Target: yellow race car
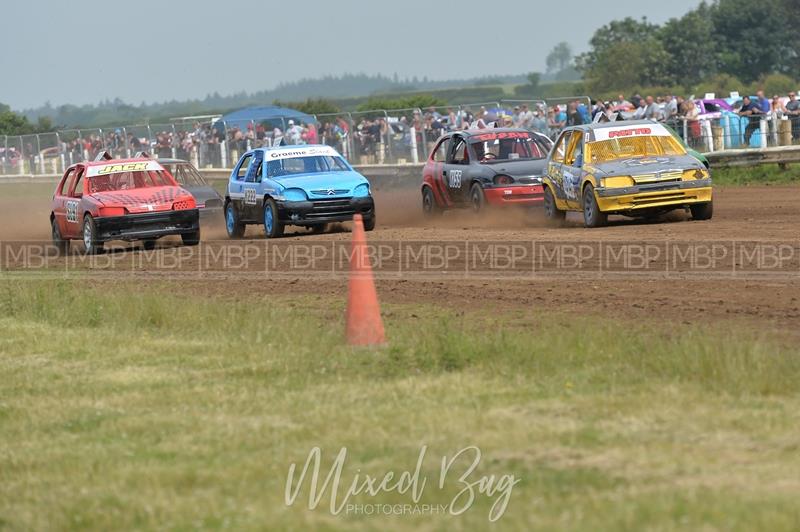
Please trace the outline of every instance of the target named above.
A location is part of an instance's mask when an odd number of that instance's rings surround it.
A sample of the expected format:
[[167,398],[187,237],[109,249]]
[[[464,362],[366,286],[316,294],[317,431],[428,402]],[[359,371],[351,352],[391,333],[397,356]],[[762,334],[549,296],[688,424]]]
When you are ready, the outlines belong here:
[[712,183],[709,170],[685,149],[664,126],[652,121],[627,121],[584,125],[567,128],[562,132],[549,156],[547,173],[544,177],[544,211],[548,220],[558,223],[563,221],[567,211],[582,211],[586,228],[606,225],[608,214],[620,214],[633,217],[654,217],[673,209],[688,208],[694,220],[708,220],[713,216]]

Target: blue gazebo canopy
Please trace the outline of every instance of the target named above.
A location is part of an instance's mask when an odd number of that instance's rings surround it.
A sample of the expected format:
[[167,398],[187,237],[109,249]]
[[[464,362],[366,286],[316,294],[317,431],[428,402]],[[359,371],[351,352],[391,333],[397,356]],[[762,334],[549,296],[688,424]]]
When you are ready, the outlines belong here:
[[279,127],[284,131],[289,120],[294,120],[295,123],[304,123],[308,124],[315,123],[314,117],[296,110],[288,108],[276,106],[266,106],[262,107],[251,107],[238,110],[227,114],[221,117],[217,123],[221,126],[224,121],[226,128],[237,127],[245,131],[248,125],[252,123],[258,124],[262,123],[271,128]]

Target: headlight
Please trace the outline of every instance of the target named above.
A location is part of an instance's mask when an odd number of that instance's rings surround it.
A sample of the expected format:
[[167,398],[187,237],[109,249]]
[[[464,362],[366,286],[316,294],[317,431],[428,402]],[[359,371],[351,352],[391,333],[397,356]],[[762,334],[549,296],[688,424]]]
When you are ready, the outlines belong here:
[[634,182],[631,176],[614,176],[603,178],[601,181],[602,186],[606,188],[618,188],[630,186],[634,186]]
[[353,191],[353,197],[367,197],[370,195],[369,184],[363,183],[356,186]]
[[305,201],[308,199],[307,196],[303,190],[296,188],[290,188],[283,191],[283,196],[286,201]]
[[698,168],[696,169],[685,170],[683,173],[683,180],[686,181],[708,178],[709,174],[707,170]]

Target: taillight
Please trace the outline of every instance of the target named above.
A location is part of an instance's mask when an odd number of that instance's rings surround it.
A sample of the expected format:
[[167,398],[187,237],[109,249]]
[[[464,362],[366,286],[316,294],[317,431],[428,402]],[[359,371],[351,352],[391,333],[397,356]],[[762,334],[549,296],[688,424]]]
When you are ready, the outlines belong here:
[[495,185],[508,185],[513,184],[514,180],[509,176],[505,175],[498,175],[494,177],[493,181]]

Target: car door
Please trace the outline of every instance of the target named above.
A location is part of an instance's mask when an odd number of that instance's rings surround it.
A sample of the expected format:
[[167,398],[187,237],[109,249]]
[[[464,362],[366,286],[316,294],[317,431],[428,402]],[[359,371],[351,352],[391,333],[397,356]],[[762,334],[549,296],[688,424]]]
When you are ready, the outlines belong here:
[[555,188],[555,196],[561,200],[566,200],[567,196],[564,186],[564,164],[567,147],[572,134],[572,130],[565,130],[557,140],[553,148],[548,165],[548,175]]
[[263,171],[263,164],[264,152],[259,150],[254,152],[246,173],[243,186],[244,200],[244,210],[246,218],[252,220],[261,220],[263,208],[263,194],[261,191],[261,187]]
[[568,141],[562,169],[563,182],[563,186],[567,202],[570,208],[579,208],[581,200],[581,186],[583,175],[583,135],[581,130],[574,130]]
[[468,173],[470,162],[469,150],[467,140],[463,135],[455,134],[453,136],[448,149],[448,155],[443,172],[443,180],[454,203],[464,203],[468,197],[468,190],[469,186]]
[[66,238],[80,238],[82,229],[82,212],[80,208],[81,200],[83,196],[84,182],[84,165],[78,165],[75,169],[73,176],[70,180],[64,203],[65,215],[65,232],[61,234]]
[[245,198],[245,182],[248,170],[253,157],[253,152],[246,152],[240,159],[233,171],[229,182],[228,193],[231,200],[238,211],[240,220],[247,221],[248,202],[252,202],[254,198]]
[[60,235],[65,236],[68,234],[66,218],[66,204],[68,200],[69,189],[77,167],[69,167],[65,173],[59,183],[54,194],[52,209],[54,217],[54,221],[58,228]]

